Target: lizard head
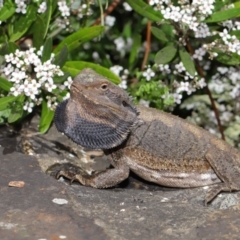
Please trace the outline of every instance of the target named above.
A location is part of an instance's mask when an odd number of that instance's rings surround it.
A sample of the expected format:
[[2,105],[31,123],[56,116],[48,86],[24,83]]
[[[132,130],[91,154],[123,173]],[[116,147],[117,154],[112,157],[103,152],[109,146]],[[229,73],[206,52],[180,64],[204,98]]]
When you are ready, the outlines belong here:
[[69,99],[64,101],[57,106],[54,119],[55,124],[58,130],[66,135],[76,143],[84,147],[99,149],[109,149],[118,146],[126,140],[133,126],[139,122],[137,110],[128,94],[119,87],[112,83],[102,76],[90,69],[83,69],[80,74],[76,76],[71,86]]

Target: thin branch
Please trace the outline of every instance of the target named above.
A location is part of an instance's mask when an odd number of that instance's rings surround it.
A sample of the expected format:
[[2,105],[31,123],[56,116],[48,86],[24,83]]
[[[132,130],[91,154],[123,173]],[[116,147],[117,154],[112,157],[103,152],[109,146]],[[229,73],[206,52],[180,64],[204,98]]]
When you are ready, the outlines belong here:
[[150,51],[151,47],[151,21],[148,20],[147,26],[146,37],[145,53],[144,56],[141,69],[143,71],[146,65]]
[[[207,81],[206,84],[207,84],[205,88],[211,102],[212,107],[214,111],[218,126],[221,136],[222,139],[225,140],[224,132],[221,123],[218,110],[216,107],[215,102],[212,96],[212,94],[208,86]],[[195,58],[195,63],[197,70],[199,74],[202,78],[205,78],[203,70],[199,63],[200,62],[196,59]],[[191,55],[195,54],[194,53],[192,47],[188,41],[187,44],[187,48]]]
[[99,25],[101,22],[101,20],[111,13],[118,5],[121,1],[122,0],[116,0],[114,1],[113,1],[111,5],[107,8],[102,17],[98,18],[93,24],[94,25]]

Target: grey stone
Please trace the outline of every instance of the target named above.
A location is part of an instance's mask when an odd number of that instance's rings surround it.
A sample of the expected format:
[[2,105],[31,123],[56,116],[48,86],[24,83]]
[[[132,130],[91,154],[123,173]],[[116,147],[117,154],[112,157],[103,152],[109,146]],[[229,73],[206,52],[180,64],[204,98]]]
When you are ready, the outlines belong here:
[[[126,181],[117,187],[109,189],[95,189],[82,186],[77,183],[70,184],[68,180],[62,179],[58,180],[46,174],[46,170],[53,174],[64,164],[71,164],[78,165],[80,171],[88,172],[101,170],[109,166],[107,159],[101,155],[101,151],[92,151],[81,148],[56,131],[53,126],[46,135],[38,135],[36,129],[29,127],[22,131],[21,135],[9,134],[6,128],[0,129],[0,236],[0,240],[45,239],[50,240],[61,239],[65,235],[68,240],[95,239],[177,239],[239,239],[240,229],[240,206],[239,202],[240,198],[238,193],[230,194],[223,194],[207,206],[203,205],[205,193],[205,188],[183,189],[166,188],[145,182],[133,175]],[[21,188],[7,186],[10,181],[24,181],[25,185]],[[29,156],[18,152],[21,148],[34,156]]]

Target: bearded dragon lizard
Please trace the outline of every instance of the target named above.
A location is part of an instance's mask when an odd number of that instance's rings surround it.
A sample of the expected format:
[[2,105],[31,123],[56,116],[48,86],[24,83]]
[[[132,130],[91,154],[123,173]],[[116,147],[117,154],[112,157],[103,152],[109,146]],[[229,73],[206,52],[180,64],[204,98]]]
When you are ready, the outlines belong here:
[[62,175],[69,178],[73,181],[78,181],[83,185],[98,188],[106,188],[114,186],[128,178],[130,170],[144,179],[164,186],[185,188],[205,186],[210,186],[205,198],[205,204],[211,201],[222,191],[232,192],[240,190],[240,153],[228,144],[205,130],[171,114],[158,110],[141,106],[135,106],[127,93],[104,77],[89,69],[84,69],[75,78],[71,86],[69,99],[64,101],[57,106],[54,119],[57,129],[78,144],[84,147],[96,149],[102,149],[109,159],[113,168],[91,175],[81,175],[69,176],[67,171],[60,171],[58,177]]

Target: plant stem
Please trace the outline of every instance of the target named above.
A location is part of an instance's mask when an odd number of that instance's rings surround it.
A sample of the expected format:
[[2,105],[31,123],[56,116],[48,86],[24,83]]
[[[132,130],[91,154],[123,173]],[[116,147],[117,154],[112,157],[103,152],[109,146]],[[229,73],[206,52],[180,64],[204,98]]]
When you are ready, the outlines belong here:
[[[213,111],[214,111],[218,126],[221,136],[222,139],[225,140],[224,132],[221,123],[218,110],[215,104],[215,102],[212,96],[212,94],[208,86],[208,84],[206,81],[206,86],[205,88],[211,102],[212,107]],[[202,67],[200,65],[198,60],[196,59],[195,58],[195,63],[198,73],[201,77],[205,79],[204,73]],[[186,41],[187,45],[187,48],[190,54],[193,55],[194,53],[192,47],[188,41]]]

